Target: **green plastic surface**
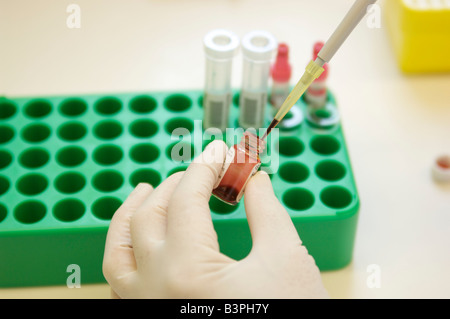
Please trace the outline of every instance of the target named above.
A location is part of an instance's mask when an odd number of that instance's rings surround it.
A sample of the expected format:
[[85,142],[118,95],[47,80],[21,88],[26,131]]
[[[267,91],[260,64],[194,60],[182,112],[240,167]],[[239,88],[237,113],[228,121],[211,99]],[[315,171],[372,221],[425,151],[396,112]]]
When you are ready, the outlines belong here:
[[[70,273],[68,266],[74,263],[80,267],[81,283],[104,282],[102,263],[105,239],[110,219],[117,208],[139,182],[148,182],[156,186],[172,173],[186,168],[188,164],[173,161],[170,156],[172,147],[179,142],[171,138],[172,129],[183,127],[195,134],[196,120],[202,120],[202,91],[187,91],[183,92],[159,92],[68,97],[64,96],[29,98],[0,98],[0,286],[65,285]],[[279,170],[271,176],[276,194],[288,211],[304,243],[322,271],[345,267],[351,261],[358,216],[359,200],[341,126],[319,131],[305,122],[298,129],[279,132],[279,141],[273,143],[268,150],[279,157]],[[242,200],[237,206],[229,206],[212,197],[210,202],[211,212],[222,252],[236,259],[244,258],[251,249],[251,239]],[[239,93],[235,91],[231,111],[230,126],[237,126]],[[192,157],[199,154],[208,142],[188,142]],[[328,103],[336,103],[330,93]],[[298,104],[303,110],[305,106],[301,99]],[[267,109],[267,125],[271,122]],[[228,141],[229,146],[238,140]]]

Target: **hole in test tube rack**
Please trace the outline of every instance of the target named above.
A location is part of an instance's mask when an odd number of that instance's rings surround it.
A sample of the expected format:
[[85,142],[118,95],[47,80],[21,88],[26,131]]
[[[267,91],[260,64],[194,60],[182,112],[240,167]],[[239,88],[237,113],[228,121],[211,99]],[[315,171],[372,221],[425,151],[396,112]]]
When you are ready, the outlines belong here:
[[34,118],[42,118],[46,116],[51,113],[52,109],[52,105],[47,101],[43,100],[34,100],[25,105],[24,109],[24,113],[29,117]]
[[133,112],[141,114],[147,114],[151,112],[156,109],[157,105],[156,101],[153,97],[149,96],[141,95],[143,96],[138,96],[134,98],[130,101],[130,108]]
[[185,133],[181,135],[186,135],[193,132],[194,128],[194,124],[193,121],[187,118],[175,118],[168,121],[165,126],[165,129],[168,134],[173,134],[174,131],[179,128],[184,129]]
[[7,101],[1,101],[0,104],[0,120],[5,120],[10,118],[15,115],[17,111],[17,107],[16,106],[13,102]]
[[304,165],[300,163],[296,162],[289,162],[282,165],[279,170],[279,174],[282,179],[288,182],[293,183],[299,183],[305,181],[309,176],[309,169]]
[[51,134],[51,130],[47,125],[39,123],[35,123],[37,124],[31,124],[25,127],[22,131],[21,135],[24,140],[31,143],[37,143],[45,141],[50,135]]
[[133,187],[135,187],[140,183],[147,183],[151,185],[155,188],[161,183],[162,178],[159,172],[153,169],[148,168],[145,168],[137,170],[131,175],[130,180],[130,182]]
[[9,190],[10,184],[9,180],[6,177],[0,176],[0,196],[4,194]]
[[87,133],[87,129],[85,125],[79,122],[70,122],[62,125],[58,128],[58,136],[62,139],[66,141],[71,141],[69,142],[77,141],[83,138]]
[[41,148],[29,148],[20,154],[19,159],[20,164],[25,167],[33,169],[35,168],[39,168],[43,166],[49,162],[50,156],[48,152],[45,149]]
[[22,223],[27,224],[32,224],[37,222],[43,219],[47,212],[47,208],[42,202],[34,200],[30,200],[22,203],[17,206],[14,211],[14,216],[16,220]]
[[311,142],[311,148],[317,153],[323,155],[330,155],[334,154],[339,150],[340,146],[339,142],[334,137],[330,136],[316,136]]
[[68,172],[60,175],[55,179],[55,187],[59,192],[67,194],[73,194],[78,192],[82,190],[86,184],[86,180],[84,176],[79,173],[75,172]]
[[48,185],[48,180],[44,175],[32,173],[24,176],[19,179],[16,184],[17,189],[21,194],[32,196],[37,195],[45,191]]
[[4,150],[0,150],[0,170],[8,167],[12,162],[12,156],[8,151]]
[[57,153],[56,158],[57,162],[61,165],[67,167],[74,167],[80,165],[86,160],[87,156],[85,150],[80,147],[76,146],[69,146],[62,149]]
[[304,145],[301,140],[295,137],[282,137],[279,142],[278,145],[278,149],[280,154],[284,156],[291,157],[300,155],[304,150]]
[[94,106],[94,110],[99,114],[104,115],[113,115],[119,112],[122,108],[122,102],[118,99],[114,97],[104,97],[96,102]]
[[98,147],[94,150],[93,155],[94,161],[101,165],[113,165],[119,162],[123,157],[123,152],[121,148],[115,145],[111,144],[109,145],[102,145]]
[[322,191],[320,195],[321,200],[326,206],[337,209],[341,209],[344,208],[350,204],[352,200],[352,195],[347,189],[340,186],[329,186]]
[[93,181],[92,182],[94,187],[98,190],[102,192],[112,192],[117,190],[123,185],[124,179],[122,175],[116,171],[110,170],[105,170],[107,171],[102,171],[98,173],[93,177]]
[[0,223],[5,219],[8,213],[8,209],[7,211],[6,205],[5,207],[1,202],[0,205]]
[[285,205],[292,209],[297,211],[301,211],[306,210],[312,207],[314,203],[314,195],[309,191],[303,188],[292,188],[287,191],[283,194],[282,199]]
[[341,179],[345,176],[346,172],[344,165],[336,161],[332,160],[326,160],[321,162],[316,165],[315,170],[316,174],[322,179],[326,181],[337,181]]
[[147,119],[141,119],[133,122],[130,126],[130,133],[134,136],[140,138],[149,138],[155,135],[158,131],[158,125],[155,121]]
[[8,142],[13,138],[15,134],[13,129],[11,127],[4,125],[0,125],[0,144],[4,144]]
[[97,123],[94,127],[93,132],[96,137],[100,139],[106,140],[110,140],[114,139],[118,137],[122,134],[123,130],[123,128],[120,122],[113,120],[104,120]]
[[190,108],[192,104],[192,102],[190,98],[182,94],[175,94],[166,98],[164,102],[164,105],[167,109],[171,111],[178,112],[184,111]]
[[94,202],[91,208],[92,210],[93,215],[98,218],[104,220],[110,220],[116,211],[122,204],[122,202],[118,199],[114,197],[102,197]]
[[79,116],[86,112],[87,108],[87,104],[84,100],[77,98],[71,98],[63,101],[60,105],[59,109],[60,113],[66,116],[70,117],[74,117]]
[[143,144],[138,144],[132,147],[130,151],[130,156],[132,160],[138,163],[143,164],[147,164],[153,162],[158,158],[160,153],[159,148],[152,144],[146,143],[141,143]]
[[57,203],[53,208],[53,214],[55,217],[57,219],[64,222],[71,222],[75,221],[79,219],[85,214],[86,208],[84,204],[80,200],[76,199],[66,199]]

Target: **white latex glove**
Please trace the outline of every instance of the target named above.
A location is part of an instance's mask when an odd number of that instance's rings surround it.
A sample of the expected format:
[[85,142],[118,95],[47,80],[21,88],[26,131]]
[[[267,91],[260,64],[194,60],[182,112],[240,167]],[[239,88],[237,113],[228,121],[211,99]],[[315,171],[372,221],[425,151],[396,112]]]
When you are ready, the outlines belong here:
[[304,247],[288,214],[275,196],[268,175],[263,172],[257,173],[247,184],[245,192],[245,207],[253,242],[252,250],[247,257],[239,261],[233,260],[220,252],[216,233],[213,226],[208,202],[225,158],[226,143],[214,141],[205,150],[188,168],[186,172],[175,173],[154,189],[148,184],[139,184],[112,218],[107,237],[103,266],[104,275],[116,296],[124,298],[328,298],[315,262]]

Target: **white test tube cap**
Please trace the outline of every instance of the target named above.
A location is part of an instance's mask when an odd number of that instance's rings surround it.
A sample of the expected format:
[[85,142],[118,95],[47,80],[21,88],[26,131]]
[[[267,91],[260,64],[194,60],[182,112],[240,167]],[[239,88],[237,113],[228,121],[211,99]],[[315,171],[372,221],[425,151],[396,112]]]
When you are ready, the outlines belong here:
[[231,59],[237,52],[239,45],[239,37],[232,32],[224,29],[215,29],[206,34],[204,38],[204,46],[207,57],[208,56],[215,59]]
[[266,31],[260,30],[256,30],[246,34],[242,40],[242,48],[244,56],[252,60],[259,61],[266,61],[270,60],[273,56],[277,48],[278,43],[275,37],[270,33]]

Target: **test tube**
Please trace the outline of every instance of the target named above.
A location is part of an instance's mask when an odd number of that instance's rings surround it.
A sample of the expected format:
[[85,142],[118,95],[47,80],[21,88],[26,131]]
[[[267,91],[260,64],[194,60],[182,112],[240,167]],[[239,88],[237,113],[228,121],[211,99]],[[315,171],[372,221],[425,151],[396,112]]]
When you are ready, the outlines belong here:
[[277,47],[277,41],[271,34],[265,31],[252,31],[244,36],[242,42],[243,58],[243,78],[242,87],[240,95],[240,104],[239,125],[245,129],[250,128],[261,128],[264,123],[264,119],[267,102],[267,94],[268,82],[270,74],[271,59]]
[[[315,80],[311,84],[306,91],[304,96],[309,108],[313,108],[318,109],[324,108],[327,102],[327,83],[326,83],[328,76],[329,71],[329,67],[327,63],[322,66],[324,70],[320,76]],[[317,59],[318,54],[323,47],[325,43],[319,41],[314,44],[313,51],[313,60]]]
[[270,101],[273,107],[278,111],[281,106],[288,96],[291,90],[290,85],[290,79],[292,71],[289,62],[289,48],[287,44],[281,43],[278,47],[277,56],[275,62],[271,67],[272,83],[272,88],[271,92]]
[[233,33],[227,30],[221,29],[216,29],[208,33],[204,39],[204,46],[206,58],[205,88],[204,92],[203,103],[204,114],[203,119],[203,125],[204,129],[215,128],[225,131],[228,126],[229,118],[229,112],[231,101],[231,78],[232,60],[237,52],[239,45],[239,38]]
[[240,142],[229,149],[226,156],[225,162],[220,173],[219,178],[214,187],[212,194],[221,200],[232,205],[236,205],[240,200],[244,192],[245,187],[250,179],[258,170],[261,165],[260,155],[264,150],[266,146],[266,142],[262,140],[252,133],[250,132],[245,132]]

